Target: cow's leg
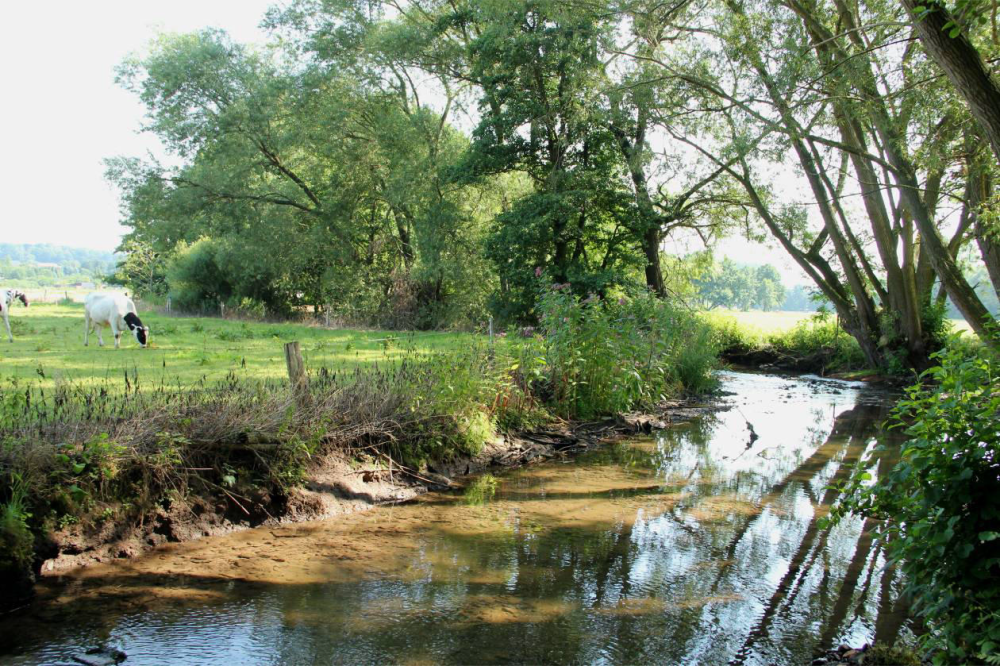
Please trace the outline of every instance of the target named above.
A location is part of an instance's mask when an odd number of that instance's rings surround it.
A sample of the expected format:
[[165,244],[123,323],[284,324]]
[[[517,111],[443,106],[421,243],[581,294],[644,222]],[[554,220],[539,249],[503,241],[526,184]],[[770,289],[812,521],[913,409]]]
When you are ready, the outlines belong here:
[[8,311],[5,307],[2,314],[4,322],[10,343],[12,343],[13,339],[9,322]]
[[90,318],[89,313],[85,312],[85,336],[84,345],[88,347],[89,339],[89,335],[92,329],[92,323]]
[[114,343],[115,349],[120,349],[120,344],[121,332],[115,322],[112,322],[110,327],[114,337]]
[[102,337],[103,329],[103,324],[98,322],[94,322],[94,328],[97,334],[98,338],[99,346],[103,346],[103,335]]

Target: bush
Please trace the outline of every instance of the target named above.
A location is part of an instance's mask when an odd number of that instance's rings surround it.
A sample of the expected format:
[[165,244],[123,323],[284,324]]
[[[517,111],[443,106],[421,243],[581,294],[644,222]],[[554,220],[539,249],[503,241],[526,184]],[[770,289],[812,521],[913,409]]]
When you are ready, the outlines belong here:
[[539,306],[545,337],[545,355],[555,408],[564,416],[583,418],[619,413],[654,404],[683,390],[700,391],[711,385],[717,352],[711,329],[691,313],[648,295],[609,303],[594,295],[582,300],[571,294],[565,285],[555,285],[540,297]]
[[894,411],[893,426],[904,429],[909,439],[902,447],[900,461],[890,473],[872,485],[870,472],[859,470],[844,489],[845,495],[833,514],[836,519],[849,511],[883,520],[878,535],[892,561],[901,566],[917,612],[924,617],[930,630],[921,639],[926,650],[936,651],[935,664],[978,659],[997,663],[1000,652],[1000,590],[995,583],[1000,577],[1000,504],[996,501],[1000,485],[1000,393],[997,389],[998,358],[986,351],[971,356],[953,348],[933,356],[940,364],[921,375],[935,384],[913,386]]
[[800,322],[790,331],[772,334],[767,342],[781,353],[797,357],[805,357],[811,355],[819,356],[824,367],[841,371],[861,369],[866,367],[867,362],[856,340],[842,329],[838,321],[821,311],[808,320]]
[[28,520],[31,516],[27,507],[27,487],[20,474],[10,474],[9,496],[6,502],[0,505],[0,575],[21,572],[29,570],[33,559],[33,550],[34,538],[28,526]]

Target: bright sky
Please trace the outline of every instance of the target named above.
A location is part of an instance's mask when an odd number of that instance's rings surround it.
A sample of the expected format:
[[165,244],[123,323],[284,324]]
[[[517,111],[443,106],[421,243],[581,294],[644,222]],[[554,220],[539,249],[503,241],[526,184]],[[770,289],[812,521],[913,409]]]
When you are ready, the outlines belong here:
[[107,250],[115,249],[125,229],[119,225],[117,192],[103,179],[103,158],[121,155],[143,155],[158,145],[151,135],[139,135],[144,110],[136,98],[114,84],[114,68],[127,54],[142,50],[157,32],[189,32],[208,26],[224,28],[239,42],[263,41],[265,36],[257,27],[272,0],[100,0],[93,2],[40,0],[7,4],[0,28],[0,55],[5,103],[0,105],[0,127],[4,127],[3,159],[0,163],[0,181],[4,190],[4,209],[0,219],[0,242],[51,243]]
[[[0,51],[7,103],[0,105],[0,127],[5,128],[4,158],[0,164],[0,180],[5,190],[0,242],[51,243],[113,251],[125,230],[119,223],[117,192],[103,178],[103,158],[121,155],[142,156],[148,151],[161,154],[154,136],[139,133],[144,109],[135,97],[114,84],[114,67],[130,53],[141,52],[158,32],[191,32],[209,26],[225,29],[238,42],[261,42],[267,37],[257,26],[274,0],[105,0],[93,2],[39,0],[8,5],[0,30]],[[797,270],[781,250],[764,248],[735,238],[723,242],[718,251],[742,263],[773,263],[785,276],[787,283],[802,282]]]

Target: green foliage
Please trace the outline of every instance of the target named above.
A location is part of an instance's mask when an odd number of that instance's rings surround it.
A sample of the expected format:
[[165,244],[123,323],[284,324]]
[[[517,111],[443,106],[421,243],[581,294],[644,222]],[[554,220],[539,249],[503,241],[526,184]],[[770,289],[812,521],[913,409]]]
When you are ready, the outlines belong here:
[[130,293],[137,297],[161,295],[167,291],[166,276],[166,258],[160,253],[154,250],[150,244],[132,239],[127,239],[121,243],[119,250],[125,254],[117,263],[115,270],[109,281],[127,288]]
[[[107,176],[121,188],[132,242],[148,248],[156,258],[170,257],[166,278],[177,308],[198,312],[241,309],[249,299],[268,316],[288,316],[305,303],[343,320],[397,328],[462,326],[480,322],[490,282],[480,244],[485,222],[500,203],[488,184],[474,187],[443,186],[440,175],[456,162],[467,140],[447,124],[449,120],[394,89],[374,91],[369,73],[316,42],[317,61],[283,66],[281,60],[234,43],[223,32],[207,30],[195,34],[162,36],[143,59],[128,59],[119,69],[119,82],[137,94],[149,110],[149,128],[184,161],[173,169],[127,157],[107,161]],[[385,33],[366,35],[364,23],[353,26],[374,52],[386,47]]]
[[59,508],[60,513],[78,516],[91,509],[96,501],[117,500],[120,487],[121,460],[126,452],[124,447],[111,441],[107,432],[101,432],[91,438],[76,444],[62,443],[56,446],[53,463],[49,472],[50,480],[58,490],[53,501]]
[[720,264],[714,262],[693,279],[699,301],[708,309],[719,307],[743,310],[757,309],[767,311],[779,309],[785,301],[786,290],[776,269],[769,264],[756,267],[740,266],[728,258],[724,258]]
[[233,288],[226,273],[219,265],[217,244],[205,237],[190,245],[181,245],[171,261],[168,271],[168,279],[171,286],[170,294],[174,305],[180,311],[196,312],[217,311],[219,303],[223,303],[233,295]]
[[768,339],[768,343],[781,353],[802,358],[811,355],[821,355],[824,368],[839,371],[858,370],[866,367],[866,360],[859,347],[856,339],[847,334],[836,320],[822,309],[809,319],[801,322],[788,332],[771,334]]
[[[940,364],[924,373],[923,378],[934,384],[912,386],[897,408],[892,423],[909,437],[900,452],[900,463],[872,484],[872,473],[860,468],[844,489],[845,495],[833,514],[838,517],[851,512],[884,520],[878,534],[890,557],[904,571],[906,584],[914,598],[916,611],[924,617],[930,630],[921,639],[925,648],[935,652],[935,663],[995,659],[1000,645],[1000,589],[994,584],[1000,574],[1000,507],[995,499],[1000,478],[1000,398],[997,388],[998,358],[985,352],[972,356],[950,349],[934,356]],[[878,451],[866,461],[870,466],[883,451]]]
[[34,556],[34,538],[27,523],[31,516],[29,509],[28,486],[20,473],[11,472],[6,501],[0,505],[0,572],[21,572],[29,568]]
[[562,415],[588,418],[604,414],[614,414],[653,404],[682,390],[699,391],[709,388],[716,355],[711,329],[691,313],[648,295],[607,303],[595,295],[582,300],[570,293],[565,285],[556,285],[544,292],[539,304],[545,335],[545,359],[555,407]]
[[835,318],[823,307],[815,313],[806,317],[784,318],[781,313],[770,313],[738,321],[730,316],[711,315],[707,317],[712,327],[717,347],[726,359],[741,364],[769,363],[788,369],[821,373],[842,372],[870,369],[856,339],[846,333]]
[[464,490],[462,496],[463,503],[474,506],[480,506],[489,503],[495,495],[499,485],[499,480],[493,475],[488,473],[484,473],[473,480]]
[[887,646],[876,642],[866,653],[864,663],[870,666],[919,666],[923,663],[920,657],[913,649],[899,645]]
[[76,282],[90,282],[101,278],[114,268],[114,257],[112,253],[93,250],[48,244],[18,244],[0,243],[0,279],[5,287],[32,288],[62,286]]

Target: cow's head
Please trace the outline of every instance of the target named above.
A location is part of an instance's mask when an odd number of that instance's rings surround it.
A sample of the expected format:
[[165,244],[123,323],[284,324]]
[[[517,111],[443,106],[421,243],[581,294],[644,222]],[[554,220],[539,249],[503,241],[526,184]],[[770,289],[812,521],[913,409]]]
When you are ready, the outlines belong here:
[[123,318],[127,326],[141,347],[146,347],[149,333],[149,328],[142,325],[141,321],[135,313],[127,313]]
[[16,292],[15,297],[19,299],[25,307],[28,307],[29,302],[24,292]]

